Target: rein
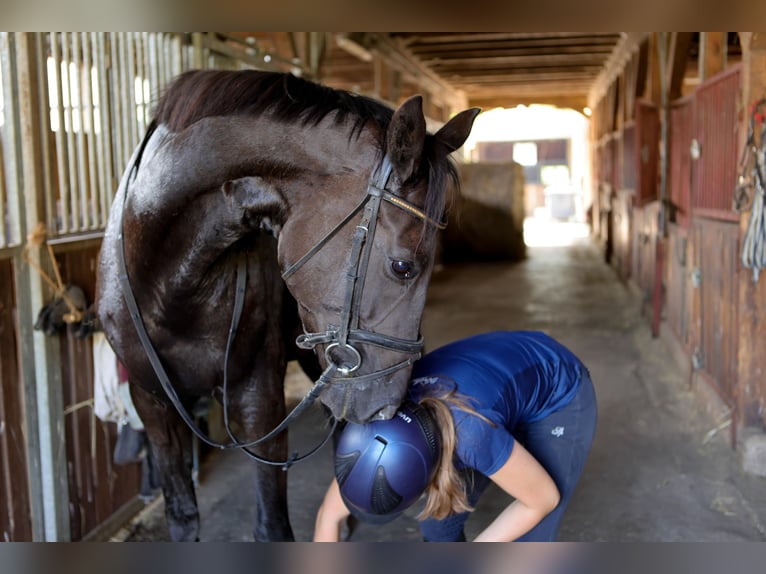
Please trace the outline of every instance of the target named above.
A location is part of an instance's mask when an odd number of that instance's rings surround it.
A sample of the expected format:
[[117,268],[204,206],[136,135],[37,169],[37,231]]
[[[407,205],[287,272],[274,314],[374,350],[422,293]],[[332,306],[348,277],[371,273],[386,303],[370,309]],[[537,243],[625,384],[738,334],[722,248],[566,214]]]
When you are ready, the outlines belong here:
[[[319,344],[326,344],[325,351],[328,366],[303,398],[272,431],[253,441],[242,442],[235,436],[229,425],[227,404],[228,366],[231,348],[244,305],[247,274],[247,257],[241,254],[237,265],[235,297],[224,359],[223,412],[226,430],[232,442],[224,443],[212,439],[199,428],[177,394],[145,328],[130,282],[124,251],[123,223],[129,185],[136,176],[143,153],[157,125],[152,122],[138,150],[130,172],[126,177],[122,212],[119,220],[117,259],[121,289],[131,318],[144,351],[164,391],[182,419],[199,439],[210,446],[220,449],[238,448],[258,462],[287,469],[293,464],[306,459],[322,448],[332,435],[337,425],[337,419],[333,418],[332,427],[320,444],[300,457],[296,451],[286,461],[273,461],[248,450],[273,438],[286,429],[290,423],[312,405],[327,385],[345,382],[360,382],[382,377],[412,364],[420,355],[423,345],[422,335],[416,342],[358,329],[362,289],[371,252],[380,203],[384,200],[431,224],[443,229],[445,225],[428,217],[422,210],[385,190],[391,172],[391,165],[387,155],[371,178],[366,196],[360,204],[302,257],[283,273],[282,278],[287,279],[299,269],[363,209],[363,215],[354,235],[351,260],[349,265],[346,295],[340,329],[330,328],[322,333],[305,333],[297,338],[296,343],[300,348],[313,349]],[[352,343],[365,343],[406,353],[412,356],[388,368],[364,375],[348,376],[361,366],[361,356]],[[336,363],[331,352],[337,348],[350,352],[356,364]]]

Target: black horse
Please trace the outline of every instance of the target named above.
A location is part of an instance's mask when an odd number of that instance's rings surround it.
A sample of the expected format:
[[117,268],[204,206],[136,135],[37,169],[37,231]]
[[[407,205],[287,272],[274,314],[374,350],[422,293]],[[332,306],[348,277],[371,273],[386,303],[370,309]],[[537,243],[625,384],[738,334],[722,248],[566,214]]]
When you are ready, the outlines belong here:
[[[392,416],[406,392],[411,365],[422,348],[419,328],[450,179],[457,177],[448,155],[465,143],[478,109],[465,110],[432,135],[427,133],[420,96],[410,98],[395,111],[373,100],[283,74],[253,71],[193,71],[180,76],[161,97],[152,123],[123,176],[112,209],[101,252],[97,301],[99,320],[113,348],[130,373],[131,395],[145,426],[160,472],[171,539],[198,540],[199,516],[190,471],[191,432],[183,417],[197,398],[211,395],[223,403],[240,440],[260,438],[286,417],[283,384],[287,361],[295,357],[321,386],[315,393],[336,418],[359,422]],[[255,467],[257,494],[255,540],[293,540],[286,504],[286,474],[275,465],[260,464]],[[287,436],[283,433],[252,448],[252,452],[268,459],[285,459]]]

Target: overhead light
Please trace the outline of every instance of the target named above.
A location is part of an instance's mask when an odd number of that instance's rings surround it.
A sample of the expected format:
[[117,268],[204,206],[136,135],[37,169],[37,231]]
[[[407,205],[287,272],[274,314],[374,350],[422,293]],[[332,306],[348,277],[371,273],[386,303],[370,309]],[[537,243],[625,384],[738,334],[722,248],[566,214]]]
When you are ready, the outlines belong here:
[[586,107],[583,108],[583,113],[586,117],[590,117],[592,115],[592,111],[591,108],[586,106]]
[[372,53],[360,43],[345,35],[338,35],[336,38],[336,43],[340,48],[364,62],[370,62],[372,59]]

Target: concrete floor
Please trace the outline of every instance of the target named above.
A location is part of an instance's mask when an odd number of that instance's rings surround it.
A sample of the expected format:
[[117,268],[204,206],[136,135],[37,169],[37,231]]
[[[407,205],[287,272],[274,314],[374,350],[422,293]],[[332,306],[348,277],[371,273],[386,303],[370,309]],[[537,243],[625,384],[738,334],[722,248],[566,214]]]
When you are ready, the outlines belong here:
[[[690,389],[688,379],[662,339],[653,339],[636,293],[618,280],[614,271],[603,262],[602,251],[574,224],[559,224],[554,228],[543,228],[531,221],[526,233],[530,257],[522,263],[462,264],[438,269],[433,276],[422,328],[428,349],[471,334],[497,329],[542,329],[560,340],[582,358],[591,371],[599,403],[599,423],[593,448],[577,490],[562,523],[559,538],[566,541],[684,541],[766,541],[766,479],[742,473],[738,453],[729,447],[728,432],[701,404],[699,389]],[[213,453],[201,468],[199,494],[203,541],[251,541],[252,494],[249,473],[254,463],[238,452]],[[289,473],[290,514],[297,541],[311,540],[314,516],[332,472],[330,447],[326,448],[315,457],[292,468]],[[113,540],[168,540],[161,499],[151,504],[116,535]],[[354,534],[354,541],[419,541],[414,509],[382,528],[363,524]],[[505,494],[491,487],[468,522],[467,533],[470,539],[509,501]],[[291,431],[291,442],[303,453],[311,444],[319,419],[305,419]],[[301,396],[308,382],[292,369],[288,385],[291,397]]]

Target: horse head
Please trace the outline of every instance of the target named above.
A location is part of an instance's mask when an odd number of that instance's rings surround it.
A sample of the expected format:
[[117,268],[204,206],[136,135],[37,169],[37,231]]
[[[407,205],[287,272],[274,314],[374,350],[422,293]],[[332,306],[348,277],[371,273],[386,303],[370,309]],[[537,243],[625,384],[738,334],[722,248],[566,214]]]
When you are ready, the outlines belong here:
[[299,347],[314,348],[323,369],[329,369],[330,377],[319,398],[337,418],[358,422],[392,417],[406,393],[411,367],[422,351],[420,325],[434,260],[438,228],[442,226],[450,180],[458,180],[448,155],[464,144],[479,109],[469,109],[455,116],[434,134],[427,133],[421,98],[417,95],[400,105],[380,134],[374,130],[351,141],[355,154],[349,154],[342,170],[322,178],[321,185],[336,188],[332,202],[315,191],[303,194],[299,205],[276,190],[260,184],[261,220],[279,228],[279,259],[288,288],[296,299],[305,334],[298,338]]

